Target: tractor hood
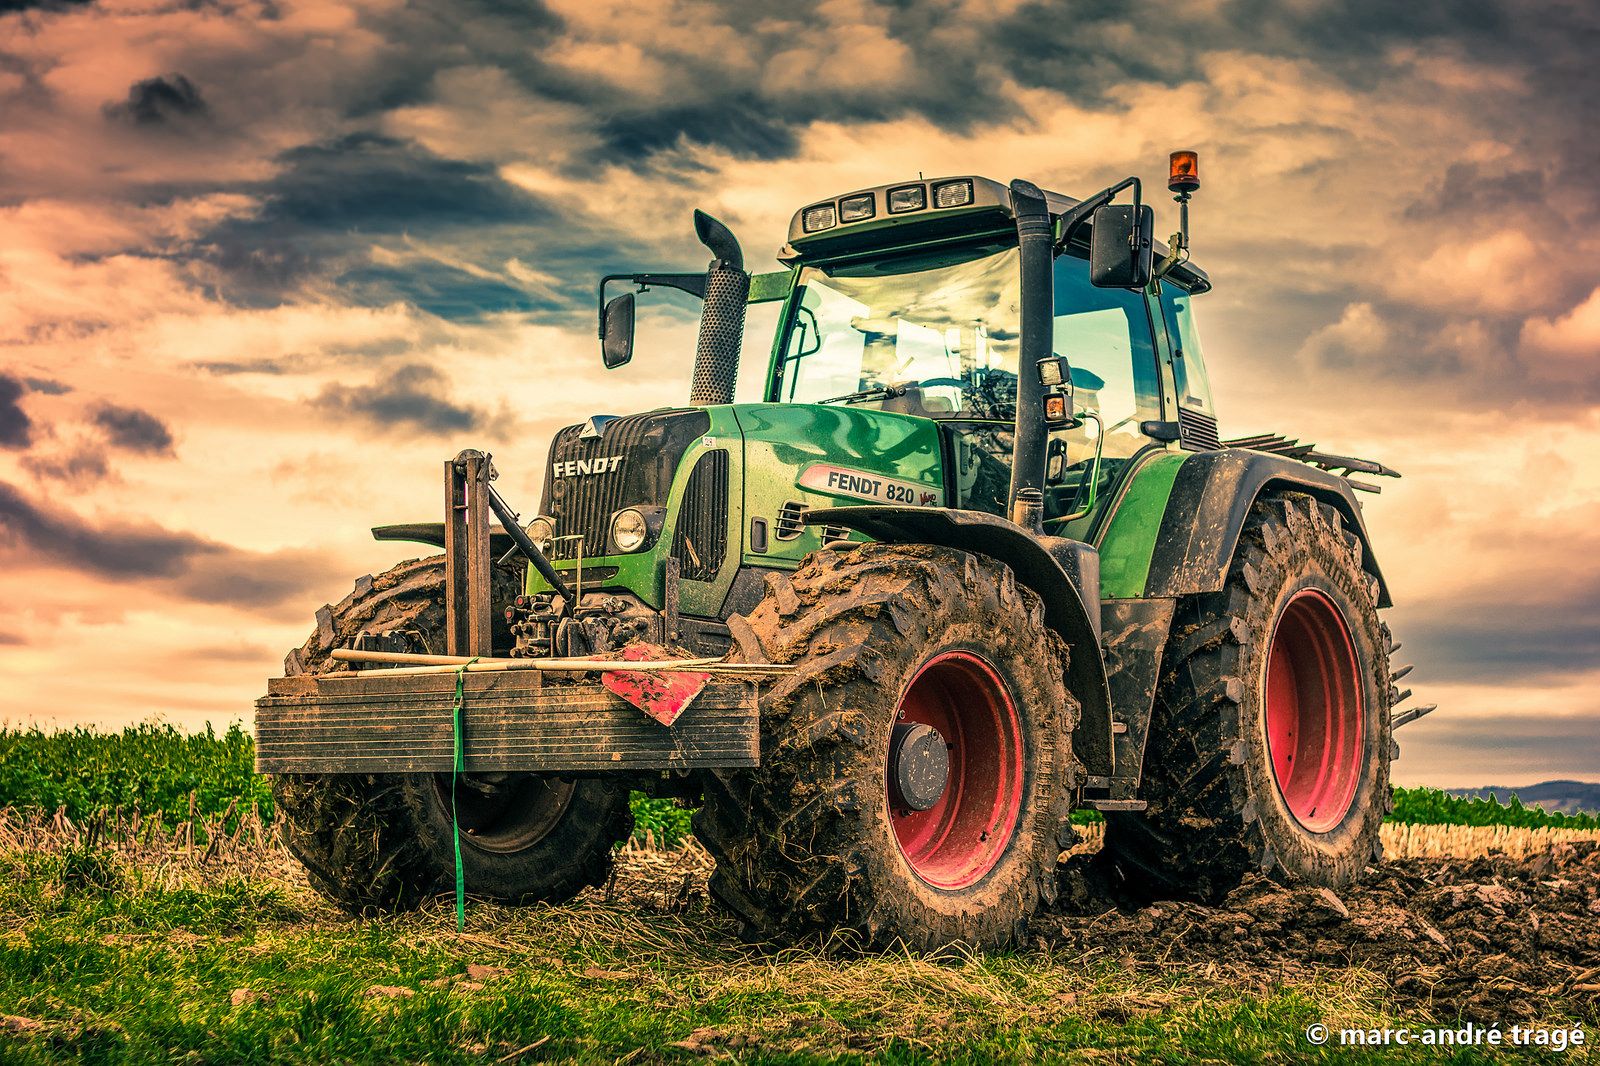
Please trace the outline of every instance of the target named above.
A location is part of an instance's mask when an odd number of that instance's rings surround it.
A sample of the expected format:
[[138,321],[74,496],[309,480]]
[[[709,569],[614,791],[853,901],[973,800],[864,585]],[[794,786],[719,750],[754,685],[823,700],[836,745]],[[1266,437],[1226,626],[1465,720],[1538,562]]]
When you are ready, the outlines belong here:
[[[627,590],[656,608],[663,604],[669,571],[677,575],[684,613],[717,617],[740,566],[791,568],[830,539],[850,536],[846,531],[806,526],[800,518],[805,509],[881,502],[936,507],[946,502],[938,429],[928,418],[835,405],[743,404],[654,411],[625,417],[598,416],[558,432],[551,446],[541,514],[553,521],[556,538],[549,553],[558,570],[576,571],[581,555],[585,589]],[[620,552],[611,535],[612,524],[623,509],[639,510],[650,530],[646,541],[632,552]],[[529,593],[547,591],[539,576],[530,574]]]

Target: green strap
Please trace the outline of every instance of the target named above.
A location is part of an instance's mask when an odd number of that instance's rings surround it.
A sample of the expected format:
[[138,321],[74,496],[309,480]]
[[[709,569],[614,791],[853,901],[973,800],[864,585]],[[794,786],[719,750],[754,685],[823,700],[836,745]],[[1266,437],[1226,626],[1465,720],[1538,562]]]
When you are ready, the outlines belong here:
[[464,931],[465,917],[465,882],[461,848],[461,833],[457,809],[457,783],[459,776],[464,770],[464,739],[463,721],[465,700],[464,677],[468,667],[479,660],[475,657],[461,665],[457,671],[453,713],[453,741],[454,753],[451,796],[454,848],[456,919],[458,931]]

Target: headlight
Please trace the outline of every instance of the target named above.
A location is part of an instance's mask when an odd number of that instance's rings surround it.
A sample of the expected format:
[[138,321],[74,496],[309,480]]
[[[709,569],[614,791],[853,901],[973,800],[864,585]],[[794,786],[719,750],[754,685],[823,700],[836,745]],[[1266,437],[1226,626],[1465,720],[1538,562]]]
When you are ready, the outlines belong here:
[[804,232],[811,233],[833,228],[837,225],[837,219],[833,203],[829,202],[804,209],[802,217],[802,227]]
[[873,217],[875,213],[875,202],[873,194],[869,193],[858,196],[848,197],[840,201],[839,220],[845,223],[867,219]]
[[910,185],[889,190],[887,197],[889,213],[894,214],[923,209],[926,207],[926,187],[922,185]]
[[552,552],[554,538],[554,525],[550,519],[543,517],[536,517],[525,526],[525,533],[538,549],[547,556]]
[[617,512],[613,517],[610,529],[610,536],[613,543],[620,552],[627,553],[638,550],[644,543],[648,534],[648,528],[645,518],[640,511],[631,508]]
[[964,206],[973,203],[973,183],[969,180],[942,183],[933,187],[935,208],[943,208]]

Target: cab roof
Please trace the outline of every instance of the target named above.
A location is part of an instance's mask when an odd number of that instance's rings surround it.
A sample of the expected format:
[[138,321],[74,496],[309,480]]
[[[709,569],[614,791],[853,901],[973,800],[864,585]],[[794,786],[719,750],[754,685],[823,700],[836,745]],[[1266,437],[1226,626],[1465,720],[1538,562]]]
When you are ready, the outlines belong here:
[[[1008,184],[975,175],[952,176],[899,182],[859,189],[802,207],[791,219],[786,243],[776,256],[784,263],[829,261],[871,250],[885,250],[905,245],[951,242],[1015,229]],[[1192,262],[1182,262],[1167,275],[1193,293],[1206,292],[1211,286],[1208,275]],[[1051,214],[1062,214],[1082,201],[1050,190],[1043,190]],[[1073,245],[1087,248],[1089,225],[1085,225],[1074,238]],[[1158,261],[1169,253],[1164,241],[1154,241],[1154,255]]]

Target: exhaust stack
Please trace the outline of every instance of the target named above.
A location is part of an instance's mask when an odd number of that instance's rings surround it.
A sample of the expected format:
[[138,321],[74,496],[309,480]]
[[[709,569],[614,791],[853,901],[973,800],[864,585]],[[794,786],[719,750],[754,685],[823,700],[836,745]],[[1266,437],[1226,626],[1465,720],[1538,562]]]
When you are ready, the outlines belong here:
[[724,224],[697,209],[693,215],[696,234],[715,257],[707,269],[705,293],[689,401],[692,405],[703,406],[732,403],[734,397],[751,276],[744,270],[742,252],[735,237]]

